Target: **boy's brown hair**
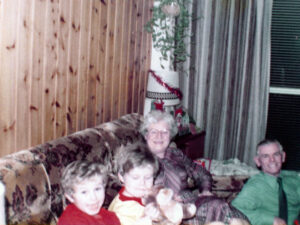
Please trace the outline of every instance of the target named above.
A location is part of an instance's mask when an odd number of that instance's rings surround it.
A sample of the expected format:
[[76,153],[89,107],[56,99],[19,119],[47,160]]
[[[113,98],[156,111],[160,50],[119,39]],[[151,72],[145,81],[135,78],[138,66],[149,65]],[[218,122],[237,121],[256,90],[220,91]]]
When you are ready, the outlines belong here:
[[74,187],[77,183],[94,176],[99,176],[102,178],[103,186],[105,187],[107,183],[107,177],[108,171],[105,165],[102,164],[98,162],[87,161],[83,160],[79,160],[71,163],[64,169],[61,180],[61,184],[65,194],[70,195],[72,195],[74,191]]
[[122,176],[126,173],[127,173],[132,169],[136,167],[150,165],[153,167],[154,175],[155,176],[158,171],[159,167],[159,163],[156,157],[156,156],[153,155],[145,144],[137,144],[139,145],[134,145],[127,147],[122,148],[116,156],[116,172],[121,174]]

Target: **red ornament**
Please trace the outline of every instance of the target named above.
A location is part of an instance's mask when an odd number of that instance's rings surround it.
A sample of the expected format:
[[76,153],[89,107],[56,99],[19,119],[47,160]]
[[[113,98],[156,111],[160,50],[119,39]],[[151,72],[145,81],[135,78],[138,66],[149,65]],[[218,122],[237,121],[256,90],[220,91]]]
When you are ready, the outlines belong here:
[[163,107],[164,103],[163,100],[159,100],[161,101],[156,101],[154,102],[155,106],[156,111],[157,110],[159,110],[163,111]]
[[182,117],[183,114],[183,112],[182,108],[179,108],[175,110],[175,118],[179,113]]

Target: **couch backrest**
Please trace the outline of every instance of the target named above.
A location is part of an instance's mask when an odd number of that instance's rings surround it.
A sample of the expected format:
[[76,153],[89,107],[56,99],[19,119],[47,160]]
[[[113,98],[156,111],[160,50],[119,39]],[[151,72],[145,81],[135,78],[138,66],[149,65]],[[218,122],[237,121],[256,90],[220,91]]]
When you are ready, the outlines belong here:
[[[45,185],[43,191],[48,194],[47,205],[50,201],[51,207],[51,213],[48,215],[44,215],[43,219],[39,219],[40,223],[44,223],[58,218],[62,212],[64,207],[64,201],[62,189],[60,183],[60,179],[63,169],[70,163],[76,160],[84,159],[103,162],[111,169],[113,159],[117,149],[120,147],[144,141],[142,135],[138,132],[138,128],[141,124],[142,116],[134,113],[123,116],[116,120],[102,124],[93,128],[89,128],[64,137],[59,138],[17,153],[7,156],[4,162],[8,159],[21,162],[22,165],[26,167],[27,173],[24,168],[23,178],[30,174],[30,168],[34,165],[34,170],[44,171],[43,179],[39,180],[37,175],[31,179],[36,179],[40,186]],[[108,182],[106,196],[105,206],[107,206],[119,190],[120,186],[115,176],[111,176]],[[0,164],[0,178],[1,180],[2,169],[6,167]],[[16,180],[20,181],[19,176],[8,176]],[[8,178],[2,176],[4,183],[8,183]],[[25,187],[21,191],[24,197],[26,192]],[[34,180],[28,180],[28,187]],[[15,221],[25,221],[18,217]],[[12,163],[9,167],[16,167]],[[9,218],[13,211],[9,211]],[[26,216],[30,218],[30,213]],[[8,198],[8,203],[11,203]],[[11,195],[9,198],[13,198]],[[13,171],[17,170],[14,168]],[[12,222],[13,220],[8,221]]]

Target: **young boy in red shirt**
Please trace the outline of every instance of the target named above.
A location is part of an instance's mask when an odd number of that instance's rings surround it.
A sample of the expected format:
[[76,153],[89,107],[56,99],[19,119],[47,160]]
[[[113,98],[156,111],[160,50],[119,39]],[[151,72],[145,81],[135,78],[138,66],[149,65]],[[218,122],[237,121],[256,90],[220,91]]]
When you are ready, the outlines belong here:
[[98,163],[86,161],[74,161],[66,167],[63,173],[61,181],[65,196],[71,203],[66,208],[58,220],[58,225],[120,225],[120,221],[114,212],[109,211],[102,207],[105,197],[105,189],[107,181],[107,170],[105,166]]

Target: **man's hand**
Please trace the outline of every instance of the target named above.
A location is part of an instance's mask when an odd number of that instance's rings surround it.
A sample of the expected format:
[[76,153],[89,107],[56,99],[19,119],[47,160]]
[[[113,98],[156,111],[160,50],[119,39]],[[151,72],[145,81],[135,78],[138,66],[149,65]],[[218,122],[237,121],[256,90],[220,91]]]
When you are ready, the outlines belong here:
[[276,217],[274,217],[274,220],[273,225],[286,225],[286,223],[283,219]]

